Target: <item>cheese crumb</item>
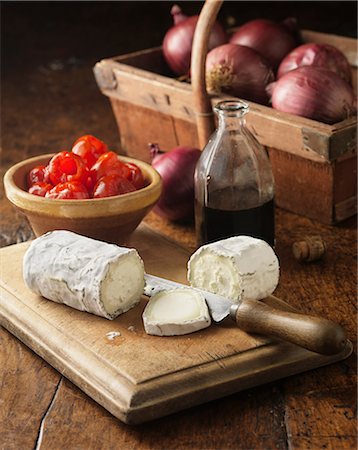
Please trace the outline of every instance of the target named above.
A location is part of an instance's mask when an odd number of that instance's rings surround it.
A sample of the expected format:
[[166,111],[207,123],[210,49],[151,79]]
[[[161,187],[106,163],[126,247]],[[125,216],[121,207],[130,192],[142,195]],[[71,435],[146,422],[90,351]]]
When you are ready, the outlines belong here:
[[107,333],[106,334],[107,338],[110,340],[114,340],[116,337],[121,336],[121,333],[116,331],[112,331]]

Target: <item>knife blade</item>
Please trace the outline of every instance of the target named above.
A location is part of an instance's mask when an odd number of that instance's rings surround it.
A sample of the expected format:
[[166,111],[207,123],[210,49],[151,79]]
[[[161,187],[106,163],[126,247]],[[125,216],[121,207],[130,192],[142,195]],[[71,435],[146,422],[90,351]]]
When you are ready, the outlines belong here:
[[282,339],[305,348],[314,352],[328,355],[338,353],[344,349],[347,342],[345,332],[340,325],[326,319],[275,308],[259,300],[243,299],[236,303],[220,295],[152,275],[146,274],[144,294],[150,297],[161,291],[170,289],[183,288],[193,289],[201,293],[204,297],[212,318],[217,323],[229,316],[234,320],[239,328],[247,332],[263,334]]
[[219,322],[226,318],[230,313],[230,308],[236,304],[225,297],[206,291],[159,277],[147,274],[145,274],[145,283],[144,294],[150,297],[160,291],[164,290],[180,288],[186,288],[193,289],[201,293],[205,299],[212,318],[215,322]]

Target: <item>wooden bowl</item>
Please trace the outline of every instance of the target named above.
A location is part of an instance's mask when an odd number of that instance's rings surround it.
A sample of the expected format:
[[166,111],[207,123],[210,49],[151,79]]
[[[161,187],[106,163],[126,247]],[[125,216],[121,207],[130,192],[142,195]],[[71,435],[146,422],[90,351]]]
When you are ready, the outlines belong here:
[[160,175],[148,164],[137,159],[121,156],[121,160],[134,163],[140,167],[147,183],[145,187],[139,190],[125,194],[105,198],[72,200],[49,199],[31,194],[26,191],[26,181],[27,175],[32,168],[41,164],[46,165],[54,154],[47,154],[25,160],[11,167],[4,175],[4,184],[7,197],[27,218],[36,236],[57,229],[66,229],[93,238],[122,245],[128,242],[129,237],[157,201],[161,193],[162,184]]

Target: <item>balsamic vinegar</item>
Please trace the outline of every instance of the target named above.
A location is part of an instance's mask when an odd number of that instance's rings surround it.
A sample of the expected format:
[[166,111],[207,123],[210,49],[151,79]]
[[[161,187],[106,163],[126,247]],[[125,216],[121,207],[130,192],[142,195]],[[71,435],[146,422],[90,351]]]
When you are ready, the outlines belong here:
[[270,200],[262,205],[254,208],[240,210],[236,211],[216,209],[204,206],[196,202],[195,209],[195,220],[197,229],[196,232],[198,239],[198,245],[200,245],[233,236],[238,235],[247,235],[265,240],[269,245],[274,246],[275,235],[274,216],[274,201]]

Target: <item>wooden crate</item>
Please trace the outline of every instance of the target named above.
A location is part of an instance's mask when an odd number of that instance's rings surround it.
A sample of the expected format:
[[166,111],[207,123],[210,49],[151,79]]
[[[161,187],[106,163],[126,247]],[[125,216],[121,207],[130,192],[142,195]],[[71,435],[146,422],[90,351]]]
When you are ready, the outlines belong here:
[[[339,222],[355,214],[357,202],[356,150],[357,142],[356,132],[357,122],[356,117],[331,125],[277,111],[269,107],[250,102],[246,102],[250,104],[250,112],[247,117],[248,126],[259,141],[268,148],[274,172],[276,187],[276,202],[277,206],[328,224]],[[163,58],[162,49],[158,47],[100,61],[95,65],[94,72],[99,87],[103,94],[109,97],[119,129],[122,149],[129,155],[149,162],[148,142],[157,142],[163,150],[169,150],[178,145],[199,146],[196,118],[193,106],[193,95],[190,83],[180,81],[172,77]],[[346,55],[352,66],[353,77],[356,91],[357,71],[357,41],[350,38],[304,30],[302,36],[304,42],[328,43],[337,47]],[[211,96],[210,100],[213,105],[227,97],[221,96]]]

